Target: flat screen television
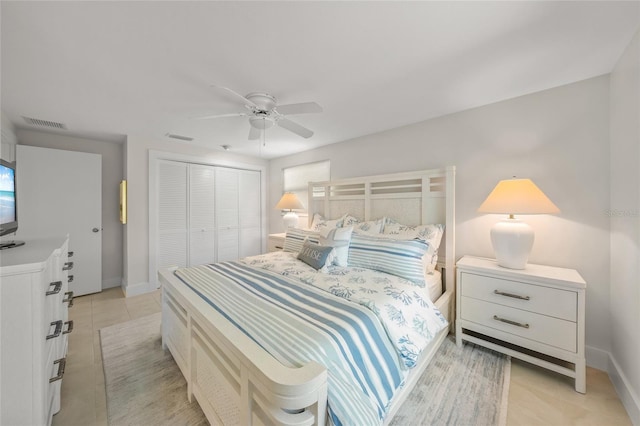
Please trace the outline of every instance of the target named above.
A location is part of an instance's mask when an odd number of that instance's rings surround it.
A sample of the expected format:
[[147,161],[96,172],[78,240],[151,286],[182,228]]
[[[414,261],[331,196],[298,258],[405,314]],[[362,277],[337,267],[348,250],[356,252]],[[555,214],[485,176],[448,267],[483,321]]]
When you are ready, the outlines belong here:
[[[18,222],[16,190],[16,170],[15,163],[11,163],[4,160],[0,159],[0,236],[17,232],[18,226]],[[0,249],[12,248],[24,244],[24,242],[12,240],[8,241],[3,241],[0,241]]]

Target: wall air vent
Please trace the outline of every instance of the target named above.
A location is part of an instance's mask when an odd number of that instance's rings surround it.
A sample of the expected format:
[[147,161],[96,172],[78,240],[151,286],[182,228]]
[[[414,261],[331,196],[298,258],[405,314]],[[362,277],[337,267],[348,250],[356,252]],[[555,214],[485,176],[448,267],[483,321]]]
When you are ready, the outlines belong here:
[[51,128],[67,130],[67,127],[65,124],[57,122],[28,117],[22,117],[27,124],[34,126]]
[[179,135],[175,134],[167,133],[166,136],[170,138],[182,141],[189,141],[189,142],[194,140],[194,138],[186,136]]

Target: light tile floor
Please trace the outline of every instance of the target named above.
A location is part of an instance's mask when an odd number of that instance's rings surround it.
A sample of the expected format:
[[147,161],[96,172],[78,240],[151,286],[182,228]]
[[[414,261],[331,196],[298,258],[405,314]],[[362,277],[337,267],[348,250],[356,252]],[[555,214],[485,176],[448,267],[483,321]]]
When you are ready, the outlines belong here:
[[[60,412],[53,417],[53,426],[74,426],[107,425],[105,387],[98,329],[161,311],[161,291],[129,298],[125,298],[120,288],[112,288],[96,294],[75,298],[74,305],[69,312],[70,318],[74,320],[74,330],[69,336],[69,347],[66,370],[62,385],[62,400]],[[574,391],[573,381],[569,378],[514,359],[512,365],[507,422],[509,426],[564,425],[631,425],[630,420],[619,399],[606,373],[592,368],[587,368],[587,394],[583,395]]]
[[61,391],[61,410],[53,418],[52,426],[74,426],[107,425],[106,399],[99,333],[101,328],[155,313],[161,311],[161,294],[159,290],[155,292],[129,298],[125,298],[120,288],[112,288],[95,294],[74,298],[73,306],[69,309],[69,316],[74,322],[74,330],[69,336],[69,345],[66,368]]

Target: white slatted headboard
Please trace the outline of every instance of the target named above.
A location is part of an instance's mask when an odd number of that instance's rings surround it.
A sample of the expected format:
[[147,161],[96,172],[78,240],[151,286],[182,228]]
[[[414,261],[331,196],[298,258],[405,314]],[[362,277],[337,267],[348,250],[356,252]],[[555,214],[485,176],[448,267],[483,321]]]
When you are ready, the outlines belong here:
[[363,221],[378,219],[384,217],[390,217],[403,224],[410,225],[431,224],[436,223],[445,224],[445,232],[439,251],[439,264],[445,268],[445,290],[454,292],[455,238],[455,166],[451,166],[441,169],[428,170],[353,178],[322,182],[313,182],[309,184],[309,227],[316,212],[326,218],[335,219],[347,213]]

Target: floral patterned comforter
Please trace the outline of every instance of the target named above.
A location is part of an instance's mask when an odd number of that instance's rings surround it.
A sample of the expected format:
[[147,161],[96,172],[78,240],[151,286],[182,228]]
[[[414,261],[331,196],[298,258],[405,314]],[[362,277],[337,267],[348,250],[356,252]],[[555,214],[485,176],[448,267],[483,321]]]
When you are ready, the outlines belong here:
[[415,285],[409,281],[396,276],[364,268],[331,266],[326,273],[319,272],[310,266],[296,259],[297,253],[280,251],[244,258],[243,263],[293,278],[343,298],[367,307],[378,317],[395,347],[405,367],[410,368],[415,366],[419,355],[440,330],[448,326],[448,322],[431,301],[426,290]]

